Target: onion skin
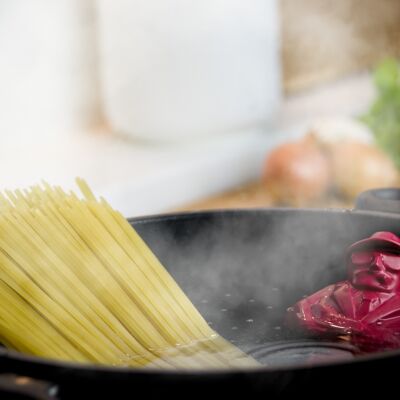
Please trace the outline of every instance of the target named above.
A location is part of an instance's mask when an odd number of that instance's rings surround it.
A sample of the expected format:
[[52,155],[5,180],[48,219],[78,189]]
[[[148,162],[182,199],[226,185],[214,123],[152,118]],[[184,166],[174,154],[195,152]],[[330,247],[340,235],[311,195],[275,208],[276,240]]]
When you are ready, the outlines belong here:
[[348,199],[353,199],[362,192],[370,189],[397,186],[399,182],[398,172],[393,162],[388,156],[375,146],[353,141],[347,141],[333,146],[330,153],[333,177],[333,183],[338,193],[342,196]]
[[331,171],[329,160],[326,156],[321,148],[314,141],[306,137],[301,140],[282,144],[270,152],[265,161],[263,171],[263,181],[276,202],[287,205],[298,206],[306,205],[324,196],[327,192],[330,186],[331,178]]
[[268,190],[276,203],[294,206],[304,206],[312,204],[332,193],[332,188],[335,192],[337,197],[346,200],[353,201],[361,192],[371,189],[397,186],[400,184],[399,173],[394,163],[389,156],[372,143],[363,142],[351,138],[334,141],[322,141],[314,132],[310,132],[300,140],[284,143],[272,150],[266,158],[263,169],[263,180]]

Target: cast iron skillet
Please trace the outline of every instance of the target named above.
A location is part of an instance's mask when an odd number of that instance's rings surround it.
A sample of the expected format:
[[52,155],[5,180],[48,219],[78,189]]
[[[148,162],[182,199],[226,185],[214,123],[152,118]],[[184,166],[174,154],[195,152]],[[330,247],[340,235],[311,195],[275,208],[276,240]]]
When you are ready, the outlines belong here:
[[[381,395],[387,388],[387,382],[398,379],[400,368],[400,350],[355,357],[352,347],[323,341],[311,341],[297,333],[290,333],[282,322],[287,308],[303,296],[309,294],[326,285],[345,278],[344,252],[348,245],[377,231],[388,230],[400,235],[400,188],[381,191],[366,192],[359,197],[356,210],[269,209],[222,211],[176,214],[131,219],[131,222],[152,248],[214,329],[266,365],[256,369],[237,371],[161,372],[75,364],[31,357],[1,348],[0,355],[0,384],[3,388],[3,398],[68,399],[133,398],[141,393],[147,397],[171,396],[179,398],[203,395],[209,398],[218,393],[228,396],[242,394],[247,397],[260,396],[275,398],[291,395],[313,397],[325,393],[340,395],[371,393],[375,388]],[[16,376],[34,378],[29,380],[11,379]]]

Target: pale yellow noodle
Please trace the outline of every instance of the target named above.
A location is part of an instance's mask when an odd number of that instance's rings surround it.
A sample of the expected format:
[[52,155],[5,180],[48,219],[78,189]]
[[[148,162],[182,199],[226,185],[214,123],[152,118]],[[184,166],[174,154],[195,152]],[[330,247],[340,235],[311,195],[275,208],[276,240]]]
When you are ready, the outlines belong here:
[[80,198],[73,192],[66,193],[62,188],[44,183],[26,190],[6,191],[0,195],[0,339],[3,344],[19,351],[39,356],[64,360],[136,367],[169,368],[235,368],[259,364],[213,331],[151,250],[123,216],[112,208],[104,199],[97,200],[85,181],[76,179],[84,198]]

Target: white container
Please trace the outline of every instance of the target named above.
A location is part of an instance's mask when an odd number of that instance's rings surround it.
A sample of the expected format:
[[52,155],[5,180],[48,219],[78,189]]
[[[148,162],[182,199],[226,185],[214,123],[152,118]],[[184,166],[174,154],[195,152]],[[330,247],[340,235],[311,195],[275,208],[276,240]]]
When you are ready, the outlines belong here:
[[96,59],[95,15],[92,0],[2,0],[0,10],[0,140],[14,141],[37,141],[54,138],[58,135],[85,127],[93,123],[99,117],[98,82]]
[[100,0],[99,7],[100,58],[103,105],[107,117],[114,130],[141,140],[164,142],[179,141],[249,130],[264,129],[275,112],[280,99],[280,67],[277,0]]

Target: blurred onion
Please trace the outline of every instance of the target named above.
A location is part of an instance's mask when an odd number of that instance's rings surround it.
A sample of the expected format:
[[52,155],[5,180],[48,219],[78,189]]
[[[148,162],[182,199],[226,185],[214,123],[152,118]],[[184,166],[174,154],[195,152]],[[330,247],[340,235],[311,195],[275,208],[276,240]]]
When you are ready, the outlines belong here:
[[306,137],[301,140],[293,142],[284,143],[273,150],[267,157],[264,165],[263,176],[264,181],[268,189],[276,201],[285,204],[298,206],[307,204],[325,195],[330,185],[331,175],[329,161],[320,147],[311,137]]
[[332,165],[333,179],[334,186],[340,194],[350,199],[354,199],[361,192],[369,189],[396,186],[399,182],[398,172],[394,164],[388,156],[375,146],[364,143],[352,141],[346,141],[332,146],[330,153]]

